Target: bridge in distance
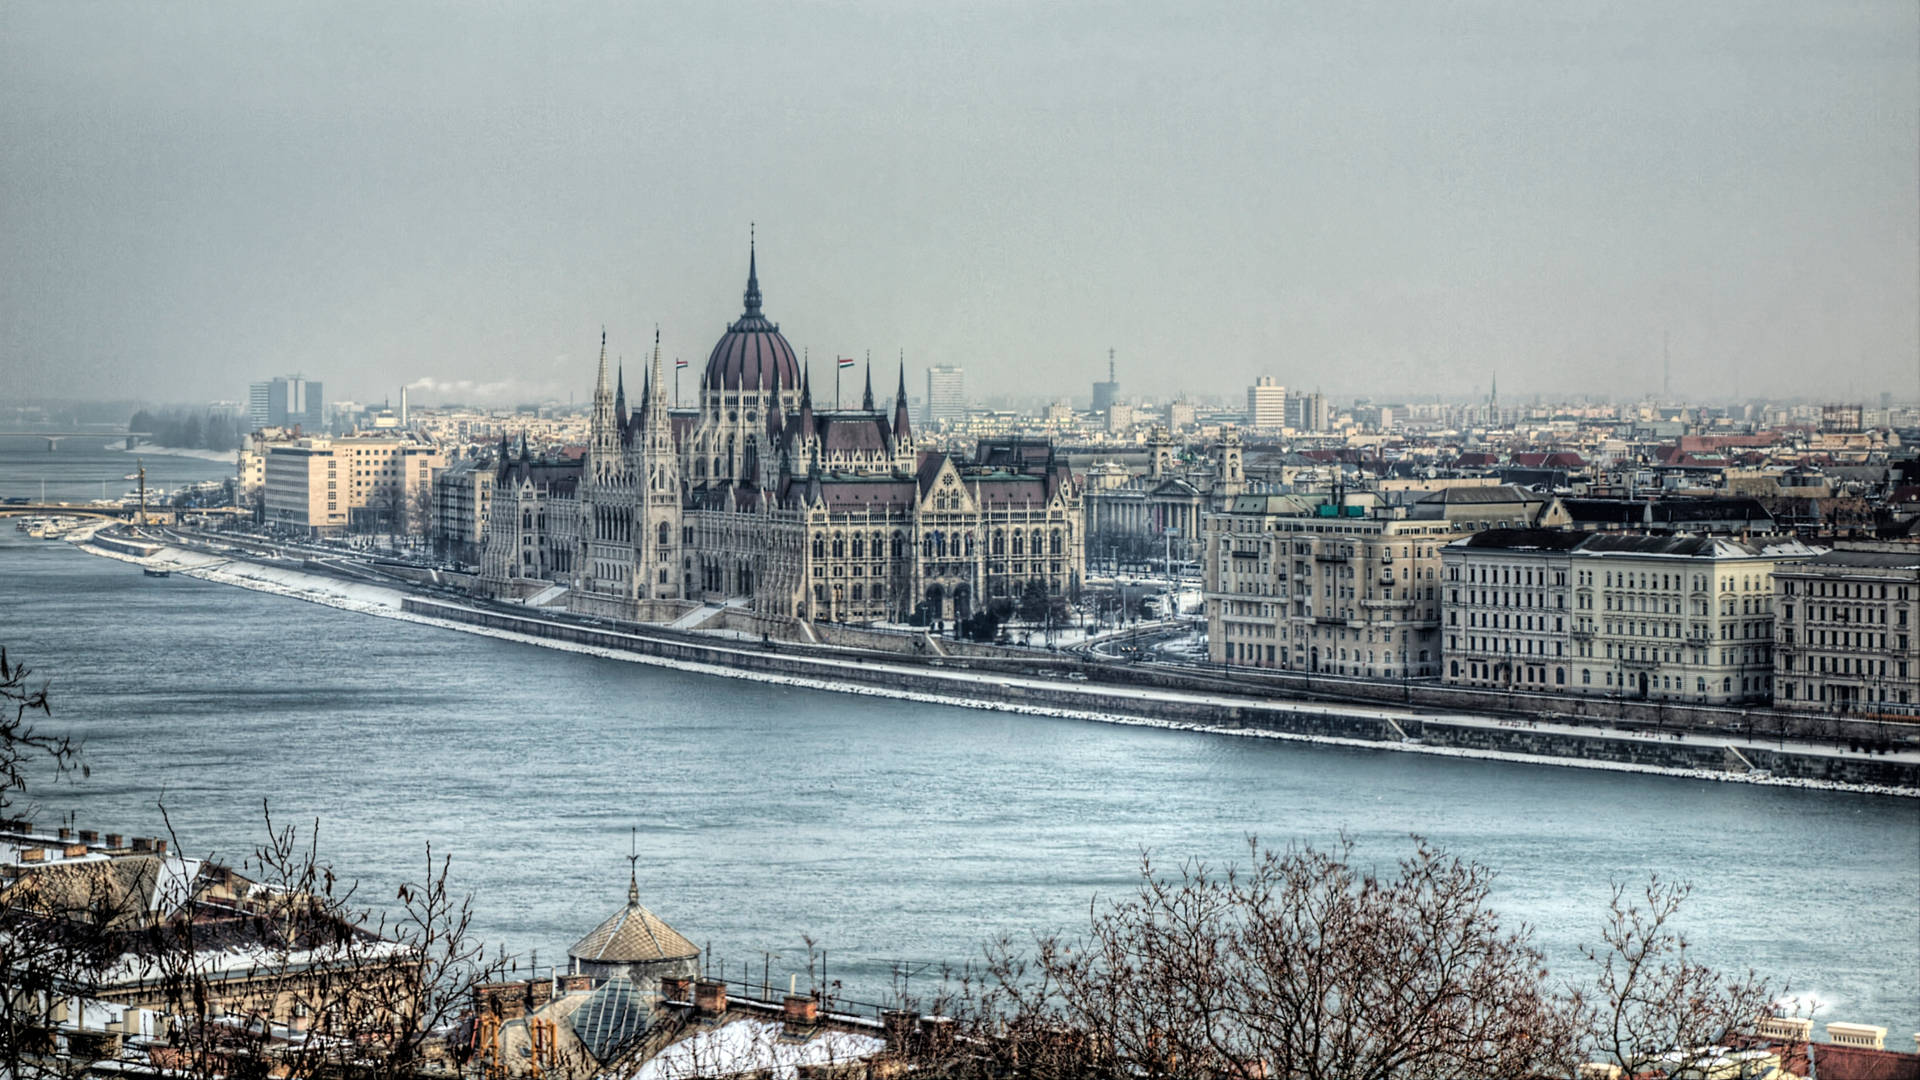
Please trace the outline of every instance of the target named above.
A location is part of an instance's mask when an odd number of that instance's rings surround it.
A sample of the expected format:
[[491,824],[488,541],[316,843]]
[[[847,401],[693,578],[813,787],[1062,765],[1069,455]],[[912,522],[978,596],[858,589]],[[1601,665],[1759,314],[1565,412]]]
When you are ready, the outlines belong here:
[[53,452],[61,439],[102,437],[109,438],[125,438],[128,450],[134,449],[138,438],[151,436],[152,432],[110,430],[109,431],[49,432],[44,431],[0,432],[0,438],[37,438],[47,440],[47,452]]

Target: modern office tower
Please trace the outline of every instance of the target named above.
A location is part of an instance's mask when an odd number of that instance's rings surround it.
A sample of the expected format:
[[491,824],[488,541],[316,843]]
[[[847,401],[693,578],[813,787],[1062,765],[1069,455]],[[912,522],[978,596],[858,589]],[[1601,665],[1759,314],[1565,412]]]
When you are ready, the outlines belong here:
[[1260,376],[1254,385],[1248,388],[1246,418],[1248,426],[1255,429],[1279,429],[1286,425],[1287,392],[1285,387],[1281,385],[1271,376]]

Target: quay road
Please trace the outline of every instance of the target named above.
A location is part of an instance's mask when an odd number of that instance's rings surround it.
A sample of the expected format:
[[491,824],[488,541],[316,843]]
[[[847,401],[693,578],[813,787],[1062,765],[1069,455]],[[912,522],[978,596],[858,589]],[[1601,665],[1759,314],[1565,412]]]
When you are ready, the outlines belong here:
[[993,656],[917,655],[797,641],[742,643],[738,632],[713,632],[581,617],[474,598],[446,586],[423,586],[388,572],[379,563],[341,550],[232,534],[156,528],[139,534],[207,553],[277,565],[413,595],[406,607],[417,614],[591,645],[752,672],[847,684],[878,693],[913,688],[913,696],[1166,724],[1246,730],[1269,735],[1565,762],[1569,757],[1613,762],[1617,767],[1660,766],[1823,779],[1920,789],[1920,728],[1893,724],[1901,740],[1878,739],[1863,751],[1862,724],[1840,737],[1822,737],[1823,728],[1764,730],[1746,710],[1721,710],[1728,722],[1690,729],[1671,722],[1634,722],[1560,715],[1515,701],[1508,712],[1471,702],[1466,709],[1346,698],[1323,677],[1311,691],[1271,684],[1247,671],[1150,662],[1121,664],[1056,653],[1007,649]]
[[1785,780],[1833,781],[1920,796],[1920,748],[1904,748],[1864,757],[1855,746],[1811,740],[1750,740],[1700,732],[1634,730],[1583,723],[1269,698],[1230,690],[1212,692],[1074,681],[1031,670],[1026,674],[980,659],[925,660],[785,642],[755,646],[695,632],[675,632],[626,624],[616,629],[469,603],[422,599],[406,602],[410,613],[593,647],[659,656],[688,665],[705,665],[754,678],[789,677],[816,685],[954,704],[983,706],[1390,749],[1396,748],[1550,764],[1777,776]]

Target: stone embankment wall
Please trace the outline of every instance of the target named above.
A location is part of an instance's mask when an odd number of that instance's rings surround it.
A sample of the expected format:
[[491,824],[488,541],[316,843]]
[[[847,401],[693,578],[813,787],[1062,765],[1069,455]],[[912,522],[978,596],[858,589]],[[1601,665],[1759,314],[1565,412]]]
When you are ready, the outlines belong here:
[[[592,627],[410,597],[405,609],[416,614],[583,645],[780,676],[867,685],[962,700],[989,701],[1009,706],[1068,710],[1218,728],[1387,743],[1413,738],[1426,745],[1474,751],[1712,771],[1747,772],[1747,763],[1782,777],[1920,790],[1920,764],[1882,756],[1823,753],[1793,746],[1757,747],[1743,738],[1737,754],[1722,744],[1674,738],[1672,732],[1595,725],[1591,731],[1544,730],[1522,719],[1494,726],[1422,714],[1417,705],[1407,714],[1370,713],[1276,695],[1263,699],[1235,686],[1233,700],[1194,701],[1141,693],[1142,684],[1175,681],[1158,672],[1091,664],[1086,681],[1017,682],[977,678],[990,672],[1057,679],[1060,673],[1030,661],[936,659],[899,654],[880,664],[854,662],[830,648],[726,642],[655,628],[633,632]],[[1153,688],[1226,696],[1224,687],[1186,685]],[[1108,675],[1133,679],[1132,687],[1105,681]]]

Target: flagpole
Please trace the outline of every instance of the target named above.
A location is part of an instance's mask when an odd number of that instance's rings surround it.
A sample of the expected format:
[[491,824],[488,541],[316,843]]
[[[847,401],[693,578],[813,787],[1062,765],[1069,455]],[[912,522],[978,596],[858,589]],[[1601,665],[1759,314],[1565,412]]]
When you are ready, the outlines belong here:
[[680,371],[679,358],[676,358],[674,373],[673,407],[678,408],[678,383]]
[[841,398],[841,394],[840,375],[841,367],[839,360],[836,354],[835,367],[835,405],[836,411],[840,411],[842,407]]

